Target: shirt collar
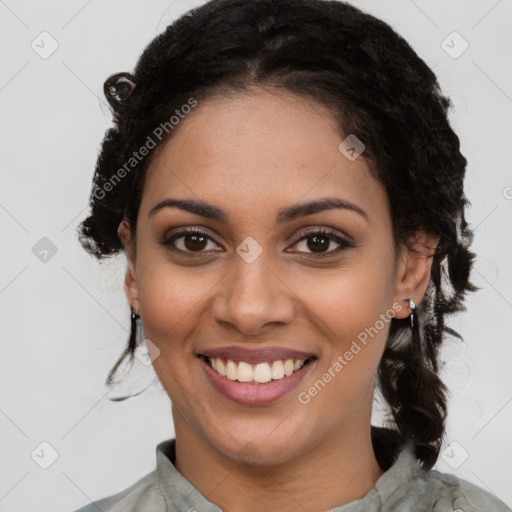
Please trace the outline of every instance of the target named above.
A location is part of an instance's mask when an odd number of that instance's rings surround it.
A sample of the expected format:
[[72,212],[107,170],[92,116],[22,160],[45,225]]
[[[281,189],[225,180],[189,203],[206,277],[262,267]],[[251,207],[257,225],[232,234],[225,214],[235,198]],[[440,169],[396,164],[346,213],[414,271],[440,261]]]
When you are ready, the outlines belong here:
[[157,473],[159,482],[168,510],[190,510],[195,509],[206,512],[223,512],[220,508],[210,502],[200,493],[198,489],[194,486],[180,474],[174,465],[176,458],[175,446],[176,440],[170,439],[161,443],[156,447],[157,465]]
[[389,469],[382,474],[373,487],[365,496],[361,498],[333,509],[329,512],[381,512],[388,510],[387,506],[394,498],[400,494],[400,489],[417,480],[420,469],[413,445],[409,444],[402,445],[398,455]]
[[[391,458],[386,465],[390,466],[377,481],[374,487],[363,497],[334,509],[330,512],[358,512],[362,510],[369,512],[381,511],[381,504],[388,502],[394,493],[401,487],[415,480],[421,470],[412,445],[407,443],[403,445],[394,445],[393,449],[389,451]],[[156,448],[157,466],[157,474],[161,490],[169,510],[175,507],[184,510],[195,508],[205,512],[223,512],[220,508],[206,499],[195,486],[194,486],[180,474],[174,465],[176,457],[175,447],[176,439],[171,439],[160,443]],[[382,437],[377,440],[373,436],[374,448],[382,449]]]

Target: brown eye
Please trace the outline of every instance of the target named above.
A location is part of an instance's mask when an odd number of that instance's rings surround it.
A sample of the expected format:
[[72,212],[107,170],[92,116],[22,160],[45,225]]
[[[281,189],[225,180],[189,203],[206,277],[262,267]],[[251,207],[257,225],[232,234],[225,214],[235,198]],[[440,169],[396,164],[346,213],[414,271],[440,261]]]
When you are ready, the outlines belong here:
[[331,241],[329,237],[323,235],[317,236],[319,235],[307,236],[308,243],[307,241],[307,247],[313,252],[322,252],[328,249]]
[[189,250],[194,251],[198,250],[201,251],[206,247],[208,239],[204,236],[195,234],[193,235],[186,235],[180,238],[184,238],[184,246]]
[[[165,239],[159,243],[172,251],[185,254],[190,254],[194,253],[199,254],[213,250],[219,250],[214,247],[217,245],[208,233],[195,229],[184,229],[165,238]],[[214,245],[211,247],[207,250],[209,241]]]
[[[307,234],[293,244],[299,247],[298,252],[308,253],[315,257],[332,256],[355,246],[340,236],[330,231],[324,229],[320,229]],[[331,246],[332,243],[339,245],[333,248]]]

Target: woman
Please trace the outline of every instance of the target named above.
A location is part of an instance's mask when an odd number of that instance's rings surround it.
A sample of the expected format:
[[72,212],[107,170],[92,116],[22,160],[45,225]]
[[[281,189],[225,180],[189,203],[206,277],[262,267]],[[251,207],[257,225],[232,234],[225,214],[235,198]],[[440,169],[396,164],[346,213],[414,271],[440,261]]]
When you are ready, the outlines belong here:
[[[474,256],[468,249],[473,237],[463,215],[467,202],[463,189],[466,160],[446,117],[450,101],[441,95],[435,75],[402,38],[386,24],[343,2],[316,0],[214,0],[184,15],[148,45],[132,73],[115,74],[105,82],[105,92],[114,112],[114,127],[106,132],[97,165],[91,197],[91,214],[80,226],[80,242],[97,259],[125,252],[128,263],[124,287],[133,315],[128,347],[110,374],[110,381],[121,363],[145,344],[157,375],[171,401],[176,437],[157,446],[157,469],[122,492],[80,509],[85,511],[297,511],[510,511],[503,502],[467,481],[431,470],[438,456],[445,431],[446,389],[438,376],[437,353],[447,331],[445,316],[464,309],[465,292],[477,290],[468,280]],[[376,386],[390,407],[389,429],[371,426],[372,403]]]

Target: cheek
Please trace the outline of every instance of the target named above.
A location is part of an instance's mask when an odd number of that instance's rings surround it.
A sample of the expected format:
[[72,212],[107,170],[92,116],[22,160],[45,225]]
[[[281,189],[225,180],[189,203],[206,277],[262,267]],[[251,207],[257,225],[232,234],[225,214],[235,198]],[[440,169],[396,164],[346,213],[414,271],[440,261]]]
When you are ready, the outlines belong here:
[[[319,410],[332,408],[334,403],[337,410],[342,411],[354,410],[364,395],[368,396],[373,388],[374,376],[384,349],[394,311],[391,307],[391,272],[387,272],[385,263],[381,261],[381,267],[367,258],[359,259],[355,258],[352,263],[331,273],[316,278],[312,287],[310,279],[303,275],[300,286],[304,287],[309,283],[310,293],[304,295],[306,310],[310,312],[309,322],[314,322],[317,330],[324,338],[322,345],[322,355],[313,379],[300,389],[302,393],[300,403],[309,403]],[[335,415],[326,421],[337,421]]]
[[[297,274],[297,279],[293,284],[293,289],[300,298],[309,321],[315,324],[325,335],[330,340],[333,351],[342,350],[362,332],[375,325],[383,313],[390,317],[390,299],[392,295],[390,274],[386,272],[385,266],[379,267],[370,263],[367,258],[358,260],[356,256],[343,267],[330,272],[321,273],[320,271]],[[386,336],[387,329],[378,322],[377,327]]]
[[208,272],[199,270],[199,267],[182,267],[172,264],[166,256],[164,251],[153,247],[144,240],[138,247],[137,258],[137,275],[139,290],[140,305],[139,310],[144,323],[145,332],[146,336],[157,344],[162,351],[182,341],[188,325],[193,319],[196,308],[201,308],[201,302],[212,285],[212,277]]
[[152,334],[159,344],[175,344],[185,340],[187,334],[197,323],[196,319],[197,312],[201,310],[203,302],[207,300],[208,292],[215,283],[213,276],[208,273],[172,265],[168,262],[152,259],[151,263],[146,265],[141,261],[142,272],[138,275],[140,290],[140,310],[148,335]]
[[187,398],[193,391],[193,382],[194,376],[190,370],[194,357],[193,336],[199,325],[198,314],[207,295],[214,283],[206,272],[193,278],[194,272],[190,268],[184,269],[154,257],[145,261],[144,255],[139,261],[141,271],[138,276],[139,282],[140,314],[143,321],[145,336],[157,346],[160,352],[152,364],[158,377],[172,401],[182,405],[187,403]]

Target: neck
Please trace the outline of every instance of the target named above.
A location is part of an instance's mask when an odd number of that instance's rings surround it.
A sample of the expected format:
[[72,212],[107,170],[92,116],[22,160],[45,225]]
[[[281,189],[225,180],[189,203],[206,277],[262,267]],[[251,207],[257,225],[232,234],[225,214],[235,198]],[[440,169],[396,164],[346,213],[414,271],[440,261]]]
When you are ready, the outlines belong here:
[[363,497],[371,490],[383,472],[379,466],[372,447],[370,420],[366,428],[352,429],[349,433],[343,427],[338,435],[324,441],[299,456],[278,465],[249,465],[233,461],[217,451],[206,440],[195,433],[188,424],[175,416],[176,438],[176,457],[175,468],[202,493],[205,498],[226,512],[256,512],[265,509],[294,512],[299,509],[311,511],[326,511]]

